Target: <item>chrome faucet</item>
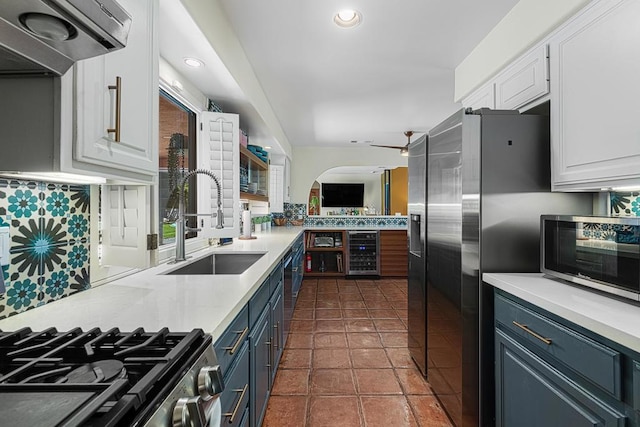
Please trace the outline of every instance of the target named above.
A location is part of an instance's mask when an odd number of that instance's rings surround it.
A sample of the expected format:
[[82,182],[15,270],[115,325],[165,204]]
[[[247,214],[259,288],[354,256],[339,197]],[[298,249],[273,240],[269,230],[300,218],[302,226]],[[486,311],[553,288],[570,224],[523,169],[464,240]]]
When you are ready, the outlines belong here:
[[[185,240],[187,232],[196,231],[201,231],[201,228],[192,228],[186,227],[186,218],[192,216],[206,216],[217,217],[217,222],[216,229],[221,229],[224,227],[222,205],[222,195],[219,181],[212,171],[204,169],[196,169],[189,172],[179,181],[177,185],[179,193],[179,204],[178,217],[176,227],[176,239],[175,262],[186,261],[185,250]],[[198,174],[208,175],[214,182],[217,188],[217,213],[205,214],[185,214],[184,189],[187,181],[193,176]]]

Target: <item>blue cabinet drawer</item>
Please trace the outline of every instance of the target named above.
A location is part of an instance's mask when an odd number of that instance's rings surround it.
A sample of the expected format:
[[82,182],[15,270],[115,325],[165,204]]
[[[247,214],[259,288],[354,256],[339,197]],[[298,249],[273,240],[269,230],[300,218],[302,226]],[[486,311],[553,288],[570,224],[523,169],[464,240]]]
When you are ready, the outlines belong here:
[[283,266],[282,262],[279,262],[277,266],[271,273],[269,278],[270,284],[270,294],[274,292],[278,286],[283,280]]
[[249,326],[251,330],[258,319],[266,306],[271,294],[270,287],[269,278],[267,278],[256,292],[251,298],[249,302]]
[[243,343],[248,336],[249,329],[248,322],[248,308],[245,304],[245,306],[225,331],[215,343],[215,349],[218,362],[222,369],[223,375],[227,378],[227,370],[238,353]]
[[225,379],[225,388],[221,396],[222,421],[222,425],[233,427],[239,426],[249,402],[250,393],[249,378],[249,362],[248,341],[245,340],[238,353],[237,357],[231,367],[228,375]]
[[618,405],[611,405],[597,397],[532,352],[503,331],[498,329],[495,333],[496,364],[496,427],[580,426],[622,426],[629,425],[623,409]]
[[495,319],[499,328],[506,330],[547,354],[551,355],[571,369],[620,400],[622,394],[621,361],[621,354],[617,351],[595,341],[588,337],[550,319],[496,293],[495,302]]

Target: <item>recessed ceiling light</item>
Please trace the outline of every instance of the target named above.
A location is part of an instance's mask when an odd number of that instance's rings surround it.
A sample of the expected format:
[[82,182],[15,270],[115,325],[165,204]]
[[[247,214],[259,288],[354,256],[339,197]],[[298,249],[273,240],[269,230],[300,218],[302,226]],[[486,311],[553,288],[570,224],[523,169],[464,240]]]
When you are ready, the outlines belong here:
[[204,64],[201,60],[194,58],[184,58],[184,60],[185,64],[191,67],[197,68],[203,66]]
[[346,9],[338,12],[334,17],[334,23],[342,28],[352,28],[360,24],[362,18],[361,13],[357,11],[352,9]]
[[268,150],[272,148],[271,146],[265,146],[264,149]]

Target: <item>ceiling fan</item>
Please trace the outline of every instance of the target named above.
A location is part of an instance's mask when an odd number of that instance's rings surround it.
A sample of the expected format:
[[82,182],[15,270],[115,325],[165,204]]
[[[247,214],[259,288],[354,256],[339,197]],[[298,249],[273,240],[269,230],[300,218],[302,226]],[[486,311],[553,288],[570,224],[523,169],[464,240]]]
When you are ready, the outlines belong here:
[[407,144],[404,146],[399,146],[381,145],[377,145],[371,144],[371,146],[381,147],[386,148],[399,149],[402,156],[408,156],[408,148],[410,143],[410,139],[414,132],[412,131],[405,131],[404,134],[407,138]]

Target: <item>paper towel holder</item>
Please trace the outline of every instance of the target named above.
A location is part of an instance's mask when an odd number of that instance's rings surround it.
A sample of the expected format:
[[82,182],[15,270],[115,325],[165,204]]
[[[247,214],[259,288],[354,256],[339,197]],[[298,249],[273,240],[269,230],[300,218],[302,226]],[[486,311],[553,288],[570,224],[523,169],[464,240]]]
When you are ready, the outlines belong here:
[[242,232],[238,239],[241,240],[252,240],[258,237],[251,235],[251,214],[250,210],[244,210],[242,213]]

